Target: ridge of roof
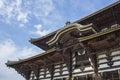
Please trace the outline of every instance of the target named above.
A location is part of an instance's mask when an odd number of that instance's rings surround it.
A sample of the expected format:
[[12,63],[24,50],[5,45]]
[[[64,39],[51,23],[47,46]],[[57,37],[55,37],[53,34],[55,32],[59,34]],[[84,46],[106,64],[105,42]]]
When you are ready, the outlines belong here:
[[[29,58],[25,59],[21,59],[18,61],[9,61],[5,64],[8,66],[9,66],[13,65],[18,64],[29,61],[30,60],[43,56],[52,52],[56,51],[58,48],[53,47],[55,48],[50,49],[45,52],[42,53]],[[101,33],[91,35],[83,38],[78,38],[80,39],[80,43],[81,42],[88,40],[92,38],[98,37],[102,35],[108,34],[115,31],[120,30],[120,26],[116,27],[118,28],[113,28],[104,32],[99,32]]]
[[44,36],[37,38],[32,38],[28,41],[31,42],[32,44],[32,42],[43,39],[47,37],[52,35],[58,31],[60,29],[57,30],[52,32]]
[[[115,6],[120,3],[120,1],[118,1],[114,3],[109,5],[108,6],[97,11],[93,13],[92,13],[89,15],[83,18],[81,18],[81,19],[74,22],[72,23],[77,23],[82,21],[86,19],[96,15],[99,14],[99,13],[104,11],[114,6]],[[54,34],[55,33],[59,30],[61,29],[59,29],[55,31],[50,33],[51,34],[48,34],[42,37],[36,38],[32,38],[28,41],[31,42],[32,44],[32,42],[43,39],[49,36]]]
[[75,21],[74,23],[77,23],[82,21],[86,19],[96,15],[110,8],[119,4],[120,2],[120,1],[116,1],[118,2],[114,2],[113,4],[108,5],[108,6],[101,9],[85,17],[80,19],[80,20]]
[[[29,58],[20,60],[18,61],[9,61],[5,64],[8,66],[9,66],[13,65],[18,64],[29,61],[29,60],[34,59],[38,57],[42,56],[55,51],[56,49],[57,48],[54,48],[50,49],[42,53]],[[91,14],[77,21],[76,21],[72,23],[77,23],[82,21],[93,16],[98,14],[103,11],[105,11],[105,10],[117,5],[120,3],[120,1],[118,1],[102,9],[97,11],[97,12]],[[29,39],[29,42],[33,43],[32,42],[43,39],[49,36],[54,34],[55,33],[59,30],[61,29],[59,29],[45,36],[39,38],[33,39],[33,37],[30,41]]]

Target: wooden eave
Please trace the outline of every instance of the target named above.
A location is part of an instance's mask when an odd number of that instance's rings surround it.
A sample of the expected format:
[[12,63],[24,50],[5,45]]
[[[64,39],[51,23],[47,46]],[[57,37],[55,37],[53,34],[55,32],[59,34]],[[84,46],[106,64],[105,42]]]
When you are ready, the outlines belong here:
[[58,30],[55,31],[44,36],[39,38],[32,38],[28,41],[31,43],[42,49],[46,51],[50,49],[50,48],[46,43],[48,40],[49,42],[49,37],[51,37],[52,38]]
[[[58,30],[55,31],[42,37],[38,38],[34,39],[36,38],[33,39],[33,38],[30,40],[28,41],[30,42],[38,47],[39,47],[44,50],[46,51],[47,50],[52,48],[50,47],[45,43],[47,42],[41,42],[47,39],[48,37],[53,36],[55,35]],[[78,23],[83,24],[81,23],[88,19],[97,15],[113,7],[119,4],[120,4],[120,1],[118,1],[100,10],[85,17],[77,21],[73,22],[74,23]],[[64,28],[64,27],[63,26],[63,28]]]
[[[11,62],[6,63],[7,66],[10,66],[22,63],[35,59],[39,57],[39,58],[43,56],[51,53],[56,51],[57,49],[58,48],[54,48],[47,50],[47,51],[37,55],[23,60]],[[95,38],[97,38],[97,37],[105,35],[116,31],[120,30],[120,25],[119,27],[110,29],[106,31],[95,34],[85,37],[81,38],[79,38],[79,41],[82,42]]]
[[29,58],[17,61],[10,61],[5,64],[8,66],[10,66],[18,64],[24,63],[37,58],[40,57],[41,57],[48,54],[53,52],[56,51],[56,48],[51,48],[53,49],[47,50],[47,51],[42,53]]
[[41,40],[47,38],[47,37],[52,35],[56,33],[58,30],[55,31],[46,35],[39,38],[32,38],[28,41],[30,42],[33,43],[36,41]]
[[120,30],[120,26],[116,27],[118,28],[113,28],[106,31],[97,33],[86,37],[80,38],[79,39],[80,42],[83,42],[97,37],[108,34],[115,31]]

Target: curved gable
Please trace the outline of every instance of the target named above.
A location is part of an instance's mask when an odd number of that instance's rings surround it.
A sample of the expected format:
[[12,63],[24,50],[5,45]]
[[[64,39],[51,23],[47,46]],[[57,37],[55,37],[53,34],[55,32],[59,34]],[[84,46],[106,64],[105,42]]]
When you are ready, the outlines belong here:
[[49,45],[52,45],[53,44],[59,40],[60,36],[62,36],[64,33],[69,32],[72,30],[76,30],[81,33],[88,30],[92,30],[93,32],[97,32],[92,28],[92,24],[85,25],[81,25],[77,23],[72,23],[74,24],[70,24],[65,27],[57,32],[53,38],[47,42],[45,42]]

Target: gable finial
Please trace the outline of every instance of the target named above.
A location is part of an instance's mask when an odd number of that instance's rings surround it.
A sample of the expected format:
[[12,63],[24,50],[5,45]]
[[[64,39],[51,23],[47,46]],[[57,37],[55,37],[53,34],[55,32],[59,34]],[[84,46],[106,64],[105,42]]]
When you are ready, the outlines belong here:
[[67,25],[71,24],[71,22],[69,21],[67,21],[66,24]]

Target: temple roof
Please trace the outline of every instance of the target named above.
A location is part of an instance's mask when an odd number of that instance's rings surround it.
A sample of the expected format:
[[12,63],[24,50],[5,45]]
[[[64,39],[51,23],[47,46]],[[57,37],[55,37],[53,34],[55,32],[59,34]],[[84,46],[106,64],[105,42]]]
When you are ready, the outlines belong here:
[[[56,42],[58,37],[59,38],[60,35],[62,35],[62,33],[66,33],[64,30],[69,31],[69,30],[72,30],[68,28],[72,28],[73,27],[74,28],[74,27],[77,28],[77,26],[76,25],[79,25],[82,26],[81,24],[83,22],[84,23],[84,21],[92,17],[101,13],[101,12],[105,11],[115,6],[117,6],[117,11],[119,12],[119,10],[120,8],[119,8],[120,6],[118,4],[120,4],[119,0],[118,2],[111,4],[110,6],[107,7],[102,9],[84,18],[81,19],[77,21],[74,22],[74,23],[71,23],[69,25],[67,25],[64,27],[58,30],[55,31],[47,35],[42,37],[44,37],[36,38],[36,39],[31,39],[31,40],[29,40],[33,44],[43,49],[43,50],[46,50],[46,52],[44,52],[35,56],[26,59],[20,60],[19,61],[15,61],[15,62],[9,62],[5,64],[9,66],[11,65],[22,63],[27,61],[29,61],[36,58],[41,57],[49,53],[51,53],[53,52],[56,51],[56,47],[54,46],[54,47],[52,47],[47,44],[47,42],[49,42],[49,41],[52,42],[52,38],[54,40],[54,37],[56,37],[57,36],[57,38],[55,39]],[[93,34],[90,34],[89,36],[83,36],[83,37],[80,37],[78,38],[80,42],[84,42],[84,41],[90,40],[90,39],[96,38],[100,36],[105,35],[114,32],[114,31],[120,30],[120,26],[119,25],[116,25],[116,23],[114,23],[115,25],[112,24],[112,25],[110,25],[110,27],[106,29],[106,27],[102,27],[102,29],[98,27],[100,29],[99,32]],[[112,25],[115,26],[115,28],[112,28]],[[78,29],[78,32],[81,31]],[[116,26],[119,26],[119,27],[116,27]],[[93,28],[96,28],[96,27],[93,27]],[[114,19],[112,21],[114,21]],[[120,20],[118,19],[118,21]],[[84,28],[85,26],[83,26]],[[76,32],[76,30],[74,30]],[[60,32],[60,34],[58,34]],[[110,18],[112,18],[110,17]],[[75,26],[73,27],[73,26]],[[118,15],[119,16],[119,15]],[[99,21],[100,22],[100,21]],[[80,23],[80,24],[79,23]],[[110,23],[109,23],[110,24]],[[84,24],[85,25],[85,24]],[[86,24],[87,25],[87,24]],[[72,25],[72,26],[71,26]],[[69,30],[68,29],[69,29]],[[52,44],[53,44],[53,43]]]
[[[19,64],[30,61],[34,59],[38,59],[36,58],[42,59],[40,58],[44,59],[42,57],[51,53],[51,54],[55,52],[59,51],[59,48],[54,48],[47,50],[47,51],[40,54],[34,56],[26,59],[22,59],[18,61],[9,61],[5,64],[8,66],[12,66],[18,64]],[[112,28],[98,33],[90,35],[91,36],[87,36],[82,38],[78,38],[80,42],[88,41],[88,40],[92,39],[105,35],[112,33],[116,31],[120,31],[120,24],[118,27]],[[46,58],[45,56],[44,58]]]
[[[52,80],[53,77],[58,77],[58,75],[53,76],[56,73],[60,73],[60,76],[69,75],[70,78],[69,72],[70,73],[74,75],[78,74],[82,74],[85,72],[97,71],[106,69],[106,67],[104,68],[97,67],[100,66],[104,64],[107,64],[109,69],[115,68],[119,67],[119,65],[113,66],[114,63],[120,61],[120,59],[115,60],[112,58],[119,56],[120,56],[120,54],[117,54],[113,55],[112,53],[116,51],[120,50],[120,3],[119,1],[115,3],[94,13],[86,17],[72,23],[67,23],[64,27],[49,34],[45,36],[38,38],[29,40],[31,43],[35,45],[44,50],[46,51],[44,52],[39,54],[25,59],[20,59],[17,61],[9,61],[5,64],[9,67],[13,68],[20,74],[28,80],[30,79],[31,80],[35,79],[35,80],[39,79],[50,78],[46,75],[50,74],[51,76],[50,75],[51,80]],[[78,69],[79,67],[80,71],[81,72],[71,72]],[[85,70],[85,68],[89,68],[88,67],[94,68],[89,70]],[[69,73],[67,74],[62,74],[67,71],[66,70],[67,68]],[[101,60],[105,60],[106,58],[107,62],[100,62]],[[59,69],[59,71],[56,70]]]
[[48,50],[45,52],[39,54],[31,57],[29,58],[23,59],[19,59],[19,61],[9,61],[5,64],[8,66],[11,66],[17,64],[23,63],[31,60],[36,58],[41,57],[48,54],[53,52],[57,50],[54,48],[49,50]]
[[107,10],[108,9],[109,9],[119,4],[120,4],[120,1],[118,1],[106,7],[101,9],[102,10],[98,10],[98,11],[87,16],[81,19],[74,22],[75,23],[79,23],[89,18],[99,14],[100,13]]
[[[100,10],[85,17],[81,19],[74,22],[72,23],[77,23],[86,25],[91,23],[95,23],[93,24],[98,26],[96,26],[93,27],[99,31],[101,28],[102,27],[99,27],[100,24],[101,26],[100,22],[101,24],[101,20],[97,21],[99,20],[96,20],[96,16],[102,13],[105,13],[107,16],[107,14],[104,12],[108,10],[108,14],[109,13],[109,9],[110,9],[118,5],[119,3],[120,5],[120,1],[118,1]],[[33,39],[29,40],[30,42],[38,47],[39,47],[44,50],[46,51],[47,50],[53,48],[49,46],[46,42],[47,42],[53,38],[54,36],[59,30],[57,30],[53,32],[49,34],[48,34],[45,36],[38,38],[31,38]],[[92,21],[91,19],[92,17]],[[99,25],[97,25],[98,23]]]

